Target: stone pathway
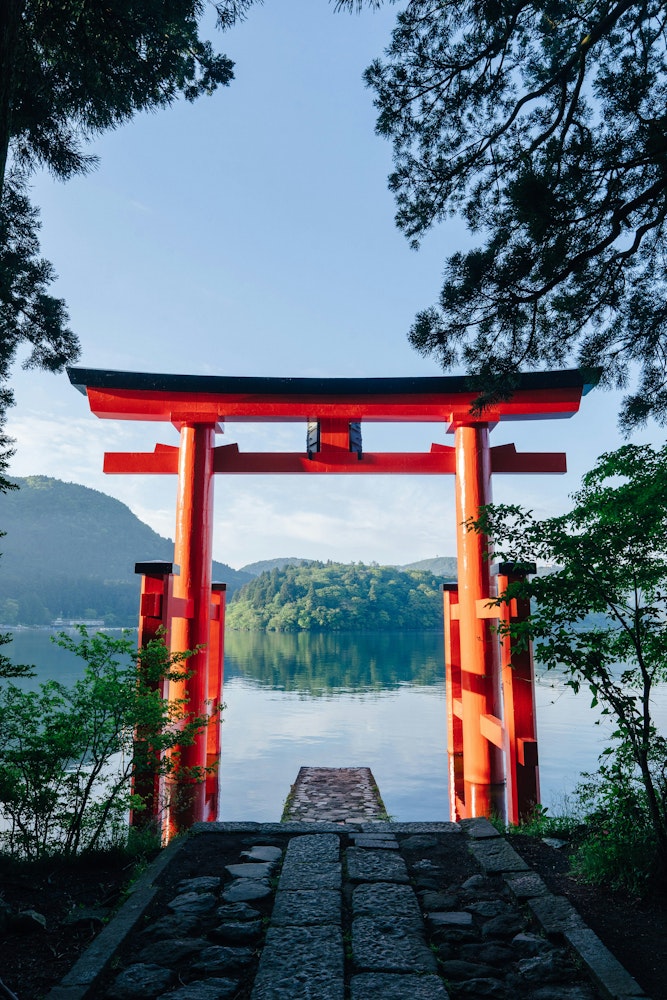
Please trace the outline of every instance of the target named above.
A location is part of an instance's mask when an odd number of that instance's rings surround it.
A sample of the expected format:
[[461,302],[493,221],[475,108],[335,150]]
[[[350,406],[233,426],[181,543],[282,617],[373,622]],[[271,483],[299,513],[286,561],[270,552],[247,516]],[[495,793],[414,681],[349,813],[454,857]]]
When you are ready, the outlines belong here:
[[[155,875],[134,896],[47,1000],[365,1000],[640,1000],[645,995],[564,898],[555,897],[487,820],[426,824],[391,824],[369,768],[301,768],[292,788],[282,824],[199,824],[190,838],[171,846],[158,861],[156,872],[168,873],[170,863],[197,873],[160,892]],[[211,870],[201,871],[196,837],[203,834],[220,846],[206,855]],[[231,843],[247,846],[229,861]]]
[[344,949],[342,927],[342,872],[339,836],[330,833],[303,836],[289,840],[270,923],[252,994],[252,1000],[284,1000],[288,997],[316,998],[320,1000],[342,1000],[344,993]]
[[326,768],[320,767],[301,767],[290,792],[283,816],[284,821],[351,823],[387,819],[387,814],[371,770],[365,767]]
[[[98,939],[48,1000],[316,1000],[463,1000],[486,997],[498,1000],[639,1000],[643,992],[563,898],[555,897],[486,820],[459,823],[397,824],[386,822],[350,824],[201,824],[161,862],[164,878],[171,868],[198,871],[195,877],[169,883],[163,891],[154,877],[138,890]],[[208,843],[211,872],[195,869],[187,854],[199,859],[198,843]],[[245,848],[229,863],[230,842]]]

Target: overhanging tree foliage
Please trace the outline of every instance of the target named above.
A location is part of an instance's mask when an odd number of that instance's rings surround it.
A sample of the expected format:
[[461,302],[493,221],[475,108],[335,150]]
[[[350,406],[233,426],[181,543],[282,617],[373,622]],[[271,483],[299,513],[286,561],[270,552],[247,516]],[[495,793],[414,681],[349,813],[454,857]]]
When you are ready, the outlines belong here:
[[616,452],[603,455],[573,497],[575,504],[568,514],[539,521],[518,506],[488,506],[473,527],[493,537],[496,558],[524,562],[541,559],[560,567],[554,572],[512,585],[499,599],[504,602],[518,596],[531,598],[534,607],[527,621],[510,623],[509,630],[518,640],[535,639],[537,659],[548,667],[565,668],[568,683],[576,690],[584,683],[591,689],[593,700],[614,722],[617,751],[613,767],[603,766],[602,775],[611,775],[620,801],[621,785],[639,781],[641,795],[635,797],[638,824],[644,815],[662,862],[663,873],[667,872],[667,741],[656,726],[652,701],[656,684],[667,681],[667,445],[660,449],[628,445]]
[[[629,387],[621,417],[628,428],[652,416],[667,423],[667,285],[665,229],[667,210],[667,4],[662,0],[546,0],[410,0],[398,19],[385,59],[374,62],[365,74],[379,112],[377,131],[393,142],[395,168],[389,179],[397,201],[397,223],[415,247],[433,225],[458,214],[478,240],[477,248],[448,257],[438,304],[418,314],[409,336],[418,351],[434,354],[446,369],[458,364],[486,377],[490,393],[510,391],[519,368],[571,364],[602,367],[605,384]],[[341,0],[340,6],[353,8],[357,0]]]
[[[36,168],[44,167],[62,180],[88,171],[96,161],[87,151],[87,142],[103,130],[117,127],[140,111],[168,106],[180,95],[191,102],[233,79],[232,62],[199,36],[200,22],[208,6],[201,0],[108,0],[92,3],[81,0],[4,0],[0,5],[0,429],[13,396],[8,385],[10,370],[20,344],[30,345],[26,365],[57,371],[78,356],[78,340],[69,328],[65,303],[46,292],[54,277],[53,267],[39,257],[38,218],[27,197],[27,179]],[[221,0],[214,4],[219,28],[228,28],[251,6],[252,0]],[[7,441],[0,437],[0,490],[6,487]]]
[[[199,23],[207,7],[203,0],[106,0],[102,3],[88,3],[83,0],[5,0],[0,11],[0,172],[2,176],[9,147],[16,165],[32,170],[39,163],[62,179],[87,170],[94,161],[85,151],[85,143],[91,136],[129,120],[137,111],[167,106],[180,94],[191,101],[231,81],[233,63],[225,56],[214,53],[210,42],[199,38]],[[250,5],[252,0],[224,0],[210,5],[216,10],[219,27],[229,27]]]

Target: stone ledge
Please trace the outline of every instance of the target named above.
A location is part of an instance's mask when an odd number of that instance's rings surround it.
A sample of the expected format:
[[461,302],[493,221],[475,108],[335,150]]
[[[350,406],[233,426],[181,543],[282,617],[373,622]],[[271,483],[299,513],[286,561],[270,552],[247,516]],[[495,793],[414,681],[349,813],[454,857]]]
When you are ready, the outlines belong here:
[[483,817],[478,817],[469,819],[463,819],[459,821],[459,825],[467,835],[476,840],[496,839],[501,837],[499,831],[491,824],[489,820]]
[[529,867],[511,846],[502,838],[494,839],[474,840],[470,845],[470,850],[480,866],[486,874],[500,874],[511,872],[530,871]]
[[640,986],[586,924],[579,927],[571,927],[565,930],[564,937],[583,962],[593,980],[608,1000],[638,1000],[646,997]]
[[189,832],[194,835],[224,833],[249,833],[260,832],[264,834],[269,834],[346,833],[356,828],[360,831],[362,824],[348,825],[326,822],[290,822],[270,823],[229,821],[231,822],[215,822],[196,823]]
[[379,821],[375,822],[367,822],[360,825],[363,832],[384,832],[396,834],[437,833],[455,834],[460,835],[463,831],[459,823],[441,821],[437,822],[402,822]]
[[562,936],[569,930],[579,929],[586,926],[578,912],[565,897],[549,894],[540,898],[533,898],[527,901],[529,908],[544,930],[547,935]]
[[533,871],[527,871],[525,872],[513,872],[504,874],[503,879],[514,899],[519,902],[523,902],[535,898],[548,896],[552,895],[541,877]]

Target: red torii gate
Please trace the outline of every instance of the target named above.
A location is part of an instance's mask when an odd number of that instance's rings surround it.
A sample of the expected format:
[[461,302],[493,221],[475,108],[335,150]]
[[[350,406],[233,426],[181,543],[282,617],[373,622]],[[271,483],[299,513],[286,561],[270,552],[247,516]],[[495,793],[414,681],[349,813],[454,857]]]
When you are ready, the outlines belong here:
[[[489,432],[500,420],[569,417],[578,411],[582,396],[598,382],[599,371],[587,369],[522,374],[510,399],[492,403],[479,415],[470,410],[482,387],[468,376],[404,378],[270,378],[155,374],[69,368],[70,382],[88,397],[91,411],[101,418],[171,422],[181,434],[179,447],[157,444],[152,453],[105,453],[104,472],[178,475],[175,552],[181,575],[169,576],[171,568],[143,566],[142,622],[164,620],[174,652],[205,646],[189,663],[192,675],[185,691],[193,714],[204,714],[207,697],[218,697],[222,688],[222,626],[225,597],[211,592],[213,481],[214,474],[455,474],[456,482],[458,585],[445,588],[445,645],[451,818],[505,812],[498,793],[506,791],[506,816],[515,823],[540,799],[531,653],[515,654],[508,639],[495,642],[488,620],[526,613],[526,608],[488,606],[519,569],[508,564],[496,568],[498,580],[492,578],[487,539],[463,527],[491,497],[491,473],[565,473],[564,453],[518,453],[513,445],[489,446]],[[435,443],[424,453],[364,453],[360,429],[364,422],[441,422],[454,437],[453,446]],[[305,422],[308,436],[304,452],[243,453],[236,444],[216,446],[215,435],[225,422],[263,422]],[[183,748],[183,766],[204,767],[212,749],[219,748],[219,736],[203,735],[193,746]],[[190,786],[190,802],[180,817],[183,826],[206,817],[206,786]]]

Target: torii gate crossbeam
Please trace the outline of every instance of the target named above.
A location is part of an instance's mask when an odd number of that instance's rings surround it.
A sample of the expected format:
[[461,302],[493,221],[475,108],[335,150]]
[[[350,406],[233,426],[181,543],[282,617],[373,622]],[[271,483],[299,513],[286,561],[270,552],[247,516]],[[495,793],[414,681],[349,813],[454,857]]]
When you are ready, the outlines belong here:
[[[151,453],[106,453],[103,467],[106,473],[178,475],[175,558],[182,572],[173,578],[173,598],[183,610],[170,622],[173,651],[206,646],[191,662],[192,678],[186,691],[193,714],[202,714],[209,689],[208,645],[211,637],[211,589],[213,478],[215,474],[455,474],[458,572],[458,588],[445,594],[451,817],[488,815],[495,806],[494,791],[506,782],[509,818],[514,821],[539,797],[531,662],[522,666],[521,679],[530,683],[530,706],[523,687],[508,673],[513,651],[499,652],[489,627],[489,599],[494,596],[485,537],[465,530],[466,520],[477,517],[480,506],[491,501],[491,473],[565,473],[564,453],[517,453],[514,444],[491,448],[488,434],[499,421],[569,417],[578,411],[582,397],[600,378],[596,369],[522,373],[510,398],[494,402],[477,414],[472,407],[482,387],[471,377],[388,378],[262,378],[152,374],[73,368],[67,370],[72,384],[87,395],[92,412],[101,418],[172,423],[180,433],[179,447],[158,444]],[[264,422],[305,422],[307,430],[304,452],[243,453],[236,444],[216,447],[215,436],[226,422]],[[360,431],[367,422],[439,422],[454,436],[453,447],[437,442],[421,453],[364,453]],[[183,826],[205,817],[204,790],[194,791],[182,818]],[[206,764],[206,734],[193,747],[183,748],[183,765],[202,767]],[[503,691],[515,687],[518,693],[512,704],[503,701]]]

